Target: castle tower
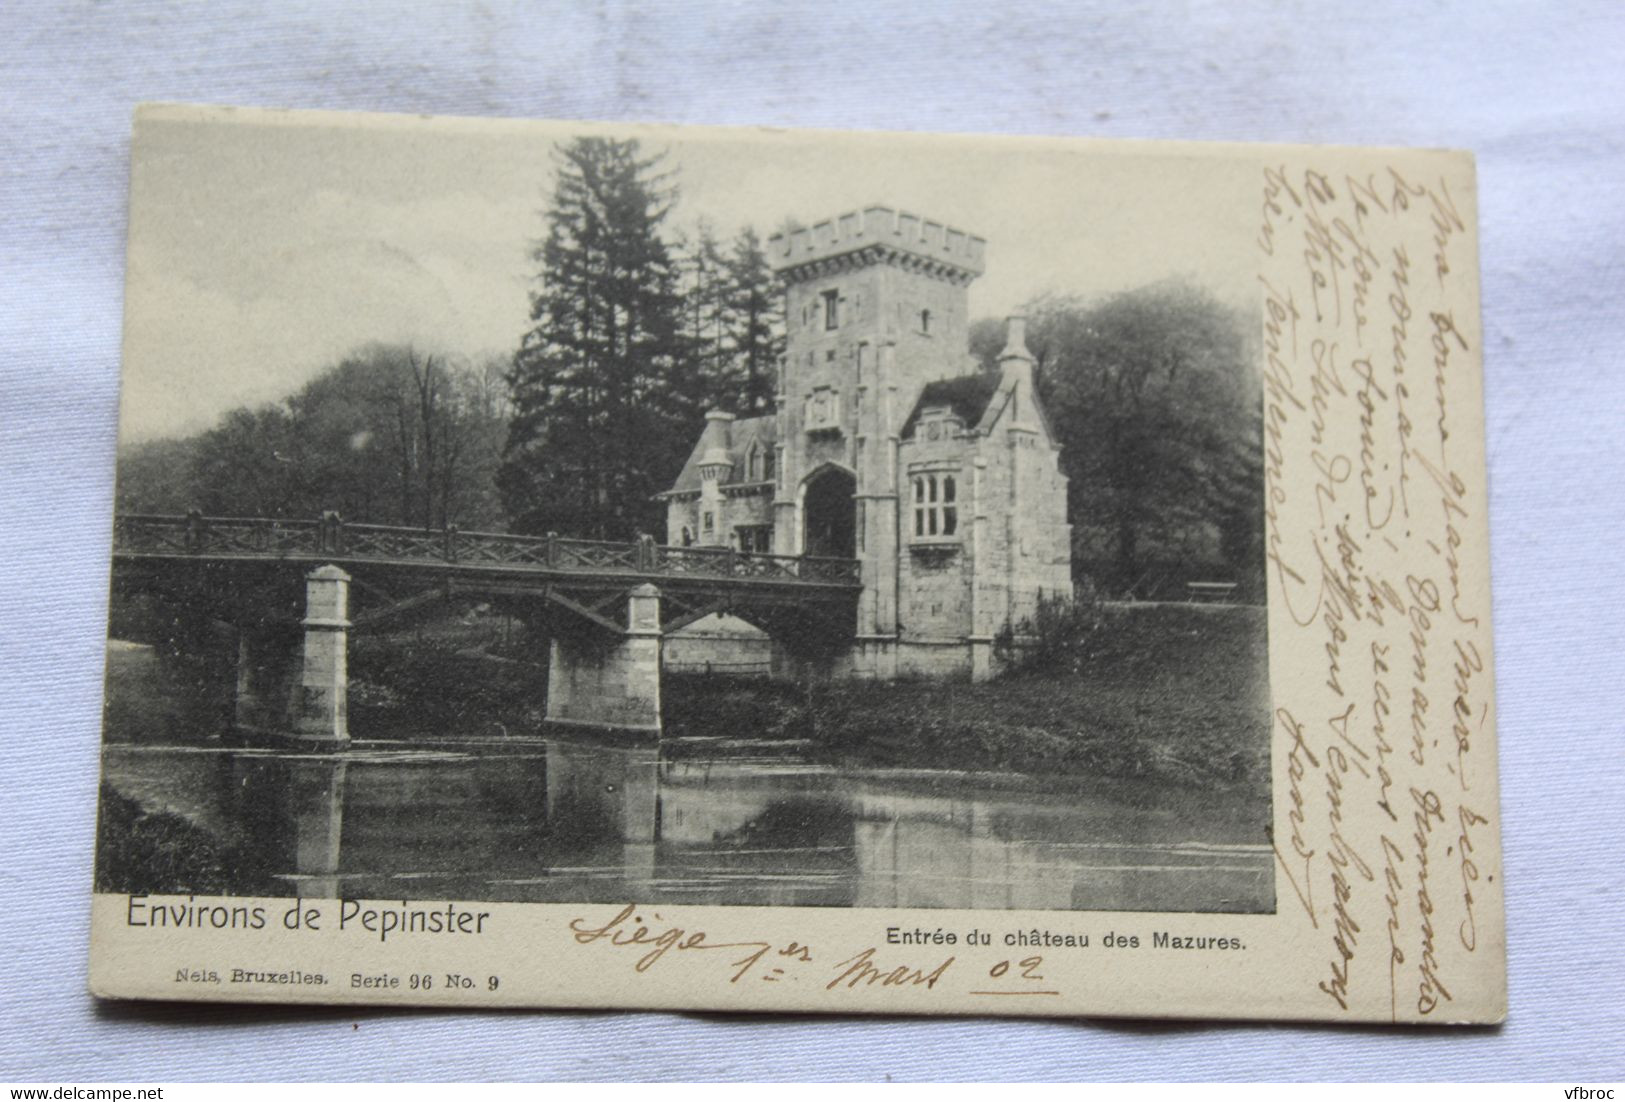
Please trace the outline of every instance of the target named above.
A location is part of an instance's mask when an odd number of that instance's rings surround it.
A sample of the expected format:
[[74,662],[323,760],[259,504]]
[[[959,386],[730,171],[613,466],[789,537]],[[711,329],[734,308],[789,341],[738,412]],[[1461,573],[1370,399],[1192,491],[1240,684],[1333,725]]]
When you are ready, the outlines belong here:
[[854,557],[862,561],[864,584],[856,625],[859,648],[887,655],[899,629],[899,434],[926,385],[973,371],[968,351],[967,287],[983,271],[984,241],[963,231],[876,205],[768,240],[769,261],[786,286],[787,343],[777,394],[777,478],[773,502],[774,545],[784,553]]

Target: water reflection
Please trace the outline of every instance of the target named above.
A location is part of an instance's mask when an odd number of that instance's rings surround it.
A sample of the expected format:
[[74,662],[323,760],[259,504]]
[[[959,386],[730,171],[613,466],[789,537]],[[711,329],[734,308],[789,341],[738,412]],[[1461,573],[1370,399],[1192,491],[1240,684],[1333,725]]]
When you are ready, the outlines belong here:
[[111,742],[103,752],[108,785],[150,811],[169,811],[234,855],[230,890],[258,894],[608,903],[632,898],[718,904],[949,908],[1116,909],[1259,911],[1273,907],[1269,850],[1260,844],[1191,842],[1186,817],[1061,794],[1033,794],[1014,784],[930,771],[837,770],[808,764],[792,754],[751,755],[749,746],[702,760],[670,760],[651,748],[627,749],[556,741],[427,747],[362,742],[341,753],[307,754],[206,743],[182,746]]
[[243,842],[242,849],[259,879],[283,883],[292,893],[309,897],[338,897],[341,893],[340,869],[348,761],[285,757],[233,756],[231,760],[231,795]]

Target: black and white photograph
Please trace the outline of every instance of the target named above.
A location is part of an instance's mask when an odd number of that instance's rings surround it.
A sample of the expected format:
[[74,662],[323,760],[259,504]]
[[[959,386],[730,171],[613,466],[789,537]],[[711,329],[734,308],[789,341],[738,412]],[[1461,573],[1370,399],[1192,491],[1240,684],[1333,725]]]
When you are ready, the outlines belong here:
[[174,109],[149,111],[137,124],[96,874],[99,893],[867,908],[1272,913],[1274,909],[1255,166],[1152,149],[1095,154],[1031,142],[588,126],[400,126]]
[[1618,720],[1603,687],[1618,683],[1621,344],[1622,7],[1583,0],[1561,13],[1519,4],[722,4],[715,0],[369,5],[49,1],[2,8],[0,430],[6,842],[0,1078],[22,1093],[182,1100],[223,1081],[300,1081],[310,1094],[525,1082],[1071,1084],[1175,1095],[1191,1082],[1268,1084],[1544,1082],[1547,1096],[1600,1099],[1620,1076],[1618,960],[1606,951],[1625,881]]

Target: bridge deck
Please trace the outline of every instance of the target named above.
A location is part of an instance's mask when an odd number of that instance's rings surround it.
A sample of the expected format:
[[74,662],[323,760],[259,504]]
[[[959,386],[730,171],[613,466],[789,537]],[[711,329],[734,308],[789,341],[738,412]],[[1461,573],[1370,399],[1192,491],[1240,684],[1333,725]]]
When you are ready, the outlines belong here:
[[361,563],[408,568],[431,568],[444,575],[541,581],[551,578],[623,580],[629,584],[706,583],[753,588],[794,588],[805,593],[849,594],[861,586],[860,564],[857,560],[750,553],[727,549],[664,546],[647,537],[634,542],[579,540],[550,535],[542,537],[345,523],[333,514],[316,520],[200,516],[190,515],[121,514],[115,518],[113,553],[116,560],[167,560],[188,559],[346,564]]

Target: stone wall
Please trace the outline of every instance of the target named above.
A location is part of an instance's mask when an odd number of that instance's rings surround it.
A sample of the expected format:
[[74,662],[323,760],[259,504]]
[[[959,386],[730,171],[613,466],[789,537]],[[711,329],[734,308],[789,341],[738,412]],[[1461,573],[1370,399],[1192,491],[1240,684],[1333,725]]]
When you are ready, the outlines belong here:
[[897,670],[899,676],[918,676],[948,678],[969,676],[971,669],[971,653],[969,644],[963,638],[954,640],[932,641],[911,640],[898,643]]
[[1013,627],[1033,615],[1040,597],[1071,597],[1072,591],[1070,558],[1071,528],[1066,522],[1066,479],[1059,471],[1057,450],[1051,446],[1041,431],[1010,430],[1007,450],[1015,490],[1009,509],[1009,537],[1007,542],[1008,618]]
[[970,607],[971,580],[975,573],[975,561],[970,550],[963,545],[905,544],[899,565],[900,597],[900,640],[963,639],[971,630]]
[[700,511],[698,494],[667,498],[667,516],[665,540],[666,544],[672,546],[684,546],[683,534],[686,528],[690,540],[697,543],[699,539]]
[[662,657],[665,669],[676,672],[702,671],[744,675],[765,675],[771,669],[773,642],[765,633],[740,618],[718,614],[706,617],[665,637]]
[[[746,492],[724,490],[719,499],[706,500],[698,496],[671,497],[667,499],[667,513],[665,543],[671,546],[684,546],[683,533],[686,527],[694,546],[737,546],[735,531],[740,526],[773,525],[773,498],[771,488],[763,486]],[[710,537],[705,537],[702,514],[708,510],[713,514],[714,530]],[[780,549],[780,542],[775,538],[774,553],[789,553]]]

